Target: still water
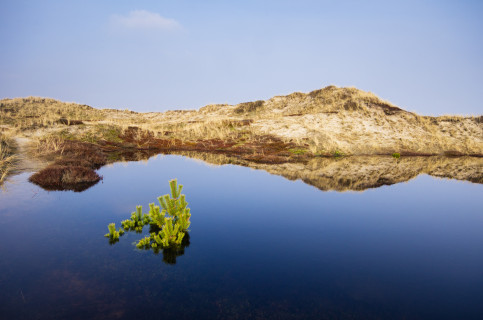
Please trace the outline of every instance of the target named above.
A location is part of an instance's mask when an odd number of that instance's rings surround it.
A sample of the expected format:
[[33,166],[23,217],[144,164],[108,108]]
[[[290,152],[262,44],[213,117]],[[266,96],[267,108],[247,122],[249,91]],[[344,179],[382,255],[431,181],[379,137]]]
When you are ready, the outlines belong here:
[[[27,181],[29,172],[11,178],[0,193],[0,319],[483,319],[483,185],[420,175],[408,182],[357,192],[326,192],[299,181],[290,181],[263,171],[233,165],[213,166],[184,156],[156,156],[144,162],[118,163],[98,170],[105,180],[82,193],[45,191]],[[136,248],[133,243],[144,235],[128,232],[114,246],[104,237],[109,223],[128,219],[137,204],[145,208],[159,196],[169,192],[168,180],[178,177],[191,209],[190,243],[181,256],[168,258]]]

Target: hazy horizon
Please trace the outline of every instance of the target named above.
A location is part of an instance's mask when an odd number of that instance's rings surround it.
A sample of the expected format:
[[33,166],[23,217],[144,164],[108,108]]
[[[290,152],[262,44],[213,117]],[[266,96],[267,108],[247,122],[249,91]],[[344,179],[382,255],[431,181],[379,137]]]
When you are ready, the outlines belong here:
[[483,3],[476,1],[372,1],[361,3],[354,1],[246,1],[242,3],[179,1],[175,3],[167,1],[82,1],[3,1],[0,5],[0,39],[3,49],[0,53],[0,98],[38,96],[90,105],[99,108],[129,109],[136,111],[162,111],[174,109],[196,109],[215,102],[232,104],[269,98],[294,92],[308,92],[330,85],[353,87],[370,92],[407,110],[427,115],[455,114],[472,115],[482,114],[483,88],[483,40],[478,30],[483,30]]

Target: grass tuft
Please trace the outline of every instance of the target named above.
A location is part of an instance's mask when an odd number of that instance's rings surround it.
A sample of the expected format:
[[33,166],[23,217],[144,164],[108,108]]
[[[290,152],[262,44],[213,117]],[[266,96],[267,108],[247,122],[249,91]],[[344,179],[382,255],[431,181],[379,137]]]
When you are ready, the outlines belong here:
[[3,134],[0,134],[0,184],[2,184],[5,179],[8,175],[10,173],[14,170],[17,158],[14,153],[13,141],[8,137]]

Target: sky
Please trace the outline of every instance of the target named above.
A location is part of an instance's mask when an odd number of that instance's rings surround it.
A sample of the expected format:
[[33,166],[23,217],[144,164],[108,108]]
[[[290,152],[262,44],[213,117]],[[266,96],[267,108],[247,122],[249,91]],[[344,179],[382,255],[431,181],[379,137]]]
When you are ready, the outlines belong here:
[[114,108],[141,111],[161,111],[173,109],[196,109],[211,103],[234,104],[298,92],[308,92],[330,85],[354,87],[371,92],[405,109],[426,115],[458,114],[469,115],[483,115],[483,1],[424,1],[308,1],[302,0],[246,1],[129,1],[119,0],[51,1],[0,0],[0,98],[38,96],[85,104],[100,108]]

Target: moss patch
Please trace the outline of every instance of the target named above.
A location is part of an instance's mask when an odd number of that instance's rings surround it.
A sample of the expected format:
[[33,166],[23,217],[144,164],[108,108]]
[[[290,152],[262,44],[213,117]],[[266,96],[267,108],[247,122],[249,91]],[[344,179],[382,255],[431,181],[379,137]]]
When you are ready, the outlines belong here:
[[289,149],[289,152],[296,155],[302,155],[308,152],[306,149],[301,149],[296,148],[292,149]]

